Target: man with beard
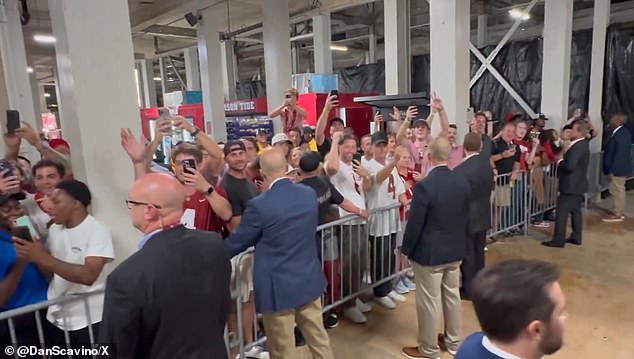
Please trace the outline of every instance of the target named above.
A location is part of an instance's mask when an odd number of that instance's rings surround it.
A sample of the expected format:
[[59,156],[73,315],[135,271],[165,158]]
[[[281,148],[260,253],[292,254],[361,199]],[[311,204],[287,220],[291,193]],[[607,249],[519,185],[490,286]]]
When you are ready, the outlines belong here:
[[566,317],[566,300],[559,283],[559,272],[552,264],[530,260],[512,260],[498,263],[481,271],[474,280],[472,295],[473,305],[483,332],[473,334],[467,338],[455,357],[457,359],[502,359],[507,358],[538,359],[556,352],[563,346],[563,334]]

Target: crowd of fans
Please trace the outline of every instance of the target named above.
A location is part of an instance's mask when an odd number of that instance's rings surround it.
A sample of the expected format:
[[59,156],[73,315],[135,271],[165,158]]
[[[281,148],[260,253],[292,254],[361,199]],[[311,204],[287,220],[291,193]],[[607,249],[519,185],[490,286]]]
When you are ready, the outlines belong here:
[[[161,141],[175,129],[189,131],[196,143],[178,143],[171,149],[169,170],[185,188],[184,213],[180,221],[186,228],[220,233],[225,238],[236,230],[250,201],[265,190],[259,159],[265,151],[279,151],[287,161],[286,177],[315,189],[319,204],[319,225],[344,216],[355,215],[337,234],[322,233],[319,252],[328,283],[326,299],[338,300],[342,293],[358,293],[365,279],[380,280],[383,274],[408,269],[408,259],[400,253],[414,186],[425,177],[432,166],[430,146],[439,137],[446,138],[451,147],[447,164],[453,170],[466,157],[455,124],[451,124],[441,99],[434,94],[431,99],[429,117],[419,119],[417,108],[393,109],[391,119],[399,124],[397,133],[385,132],[385,120],[377,113],[374,133],[360,138],[339,118],[330,115],[338,106],[337,95],[329,95],[314,128],[305,125],[306,111],[297,105],[298,91],[289,88],[282,105],[272,111],[271,117],[281,117],[284,132],[272,134],[259,130],[255,136],[220,144],[180,116],[158,119],[153,139],[149,143],[126,129],[121,130],[121,144],[133,163],[136,178],[162,169],[153,160]],[[44,140],[27,124],[13,134],[4,136],[7,154],[1,164],[0,193],[0,312],[49,299],[103,289],[114,253],[109,229],[90,214],[91,195],[87,185],[74,179],[70,163],[70,145],[62,140]],[[469,123],[470,132],[482,136],[481,155],[488,159],[497,177],[492,204],[495,209],[494,232],[499,225],[503,212],[526,196],[516,189],[531,185],[537,203],[544,202],[545,167],[556,162],[570,141],[571,120],[562,130],[546,129],[547,118],[542,115],[533,120],[524,119],[520,114],[508,113],[495,137],[492,114],[479,111]],[[46,314],[45,328],[47,341],[63,342],[63,330],[69,331],[72,342],[89,343],[87,324],[98,332],[104,297],[96,296],[89,301],[91,316],[89,324],[80,307],[65,307],[63,318],[60,306],[51,306]],[[412,271],[402,277],[374,286],[373,293],[377,304],[389,309],[406,300],[403,295],[415,289]],[[244,328],[257,327],[252,278],[253,258],[247,257],[239,263],[241,276],[232,280],[246,293],[240,317]],[[326,328],[336,327],[340,315],[355,323],[366,323],[371,306],[356,296],[323,317]],[[37,333],[32,318],[17,319],[21,341],[36,341]],[[36,148],[43,158],[32,166],[29,160],[18,155],[24,140]],[[400,207],[396,217],[387,212],[378,212],[368,221],[373,210],[391,205]],[[238,316],[234,305],[228,320],[229,331],[236,332]],[[0,329],[2,344],[9,343],[9,333],[4,324]],[[434,136],[431,130],[435,117],[439,117],[441,131]],[[543,216],[533,219],[537,227],[550,226]],[[245,342],[254,341],[253,330],[244,330]],[[264,349],[256,346],[248,355],[258,357]],[[128,200],[128,208],[148,204]],[[346,256],[337,256],[338,242]],[[535,176],[521,176],[528,171],[535,171]],[[27,233],[15,231],[27,227]],[[521,185],[517,181],[531,181]]]

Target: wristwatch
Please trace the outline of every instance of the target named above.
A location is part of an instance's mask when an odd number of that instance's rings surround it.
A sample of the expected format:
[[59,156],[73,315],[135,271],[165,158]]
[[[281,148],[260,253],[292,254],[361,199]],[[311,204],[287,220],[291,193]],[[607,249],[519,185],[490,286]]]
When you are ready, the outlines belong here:
[[191,134],[192,137],[196,137],[201,131],[199,128],[195,127],[195,129]]
[[211,196],[215,189],[214,186],[210,185],[210,186],[205,193],[206,196]]

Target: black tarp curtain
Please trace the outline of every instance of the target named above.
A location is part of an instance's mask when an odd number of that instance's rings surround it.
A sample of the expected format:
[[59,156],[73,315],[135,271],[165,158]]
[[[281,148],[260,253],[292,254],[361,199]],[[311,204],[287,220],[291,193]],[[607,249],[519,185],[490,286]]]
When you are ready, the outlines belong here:
[[[634,118],[634,34],[610,26],[607,34],[603,97],[603,114],[608,116],[613,113],[622,111],[629,114],[629,118]],[[511,42],[504,46],[493,61],[493,65],[536,112],[540,112],[542,77],[542,54],[543,38],[537,38],[532,40]],[[589,93],[592,40],[592,30],[574,31],[572,38],[569,108],[571,112],[578,107],[587,111]],[[471,89],[471,106],[478,110],[491,110],[497,118],[503,118],[506,113],[512,111],[524,113],[521,107],[493,76],[488,70]],[[385,78],[384,61],[373,64],[350,67],[338,71],[339,92],[366,92],[385,93]],[[424,92],[429,90],[430,78],[430,62],[429,55],[420,55],[412,57],[412,92]],[[265,83],[260,81],[237,84],[239,98],[248,98],[266,95]],[[471,76],[475,74],[481,63],[472,54],[471,59]],[[486,57],[495,46],[490,46],[480,49]],[[634,119],[629,124],[634,125]]]

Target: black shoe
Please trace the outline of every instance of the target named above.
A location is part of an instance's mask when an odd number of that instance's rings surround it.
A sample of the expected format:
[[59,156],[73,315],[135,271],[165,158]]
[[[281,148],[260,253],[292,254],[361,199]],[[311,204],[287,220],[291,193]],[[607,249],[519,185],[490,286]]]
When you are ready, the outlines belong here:
[[298,347],[305,346],[306,344],[305,338],[297,326],[294,328],[295,340],[295,346]]
[[575,240],[571,238],[567,240],[566,239],[566,243],[567,243],[579,246],[582,244],[580,241]]
[[561,244],[555,241],[548,241],[546,242],[542,242],[541,245],[549,247],[558,248],[563,248],[565,247],[565,243],[563,244]]
[[338,326],[338,318],[337,314],[333,312],[328,312],[330,313],[325,314],[323,318],[323,322],[325,329],[330,329],[334,328]]

